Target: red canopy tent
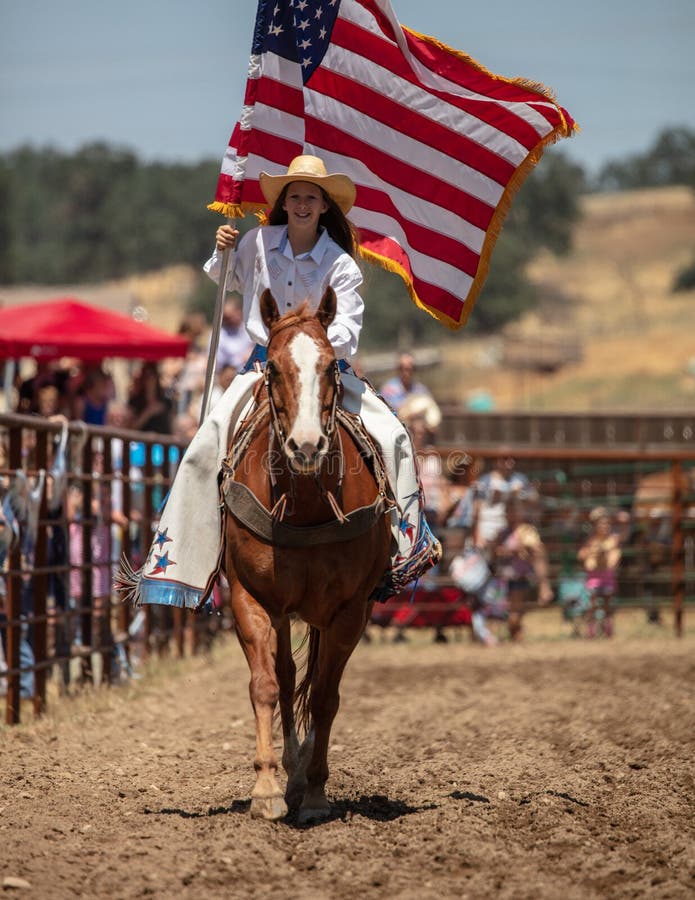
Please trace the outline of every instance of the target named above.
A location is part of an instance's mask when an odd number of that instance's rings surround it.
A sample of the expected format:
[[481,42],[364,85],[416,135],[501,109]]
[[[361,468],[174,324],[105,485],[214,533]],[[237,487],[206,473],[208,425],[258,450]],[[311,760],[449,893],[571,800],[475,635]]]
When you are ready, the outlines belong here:
[[93,306],[72,297],[67,297],[0,309],[0,359],[16,359],[31,357],[37,360],[50,360],[65,357],[73,357],[88,362],[97,362],[109,357],[157,360],[169,357],[184,357],[190,344],[186,338],[177,336],[109,310]]

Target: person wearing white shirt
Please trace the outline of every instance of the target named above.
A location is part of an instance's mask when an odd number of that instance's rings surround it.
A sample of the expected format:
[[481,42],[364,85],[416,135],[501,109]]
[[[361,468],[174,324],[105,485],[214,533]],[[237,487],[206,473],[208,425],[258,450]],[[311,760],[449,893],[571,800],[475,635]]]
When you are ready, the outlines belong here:
[[[243,322],[256,347],[250,359],[215,405],[191,443],[178,472],[144,571],[127,578],[140,602],[192,606],[202,604],[210,592],[220,559],[221,516],[217,486],[218,471],[227,451],[227,435],[251,408],[253,390],[261,375],[268,335],[260,313],[260,299],[266,288],[271,290],[281,315],[307,302],[310,309],[317,309],[328,286],[336,293],[337,312],[326,333],[341,364],[342,404],[348,411],[359,414],[365,427],[381,447],[387,472],[399,506],[392,514],[392,563],[374,597],[385,601],[437,562],[442,549],[430,530],[423,514],[423,497],[408,431],[379,396],[351,371],[347,362],[357,351],[365,307],[359,292],[363,277],[357,262],[358,236],[347,215],[356,198],[356,186],[346,174],[328,174],[322,159],[305,155],[294,158],[284,175],[259,174],[259,184],[270,209],[268,224],[254,228],[240,238],[238,230],[227,223],[217,228],[215,251],[203,268],[213,280],[219,281],[224,250],[231,252],[225,288],[243,295]],[[185,552],[195,545],[196,554]]]
[[223,313],[216,356],[216,371],[219,372],[227,366],[232,366],[237,371],[241,370],[246,362],[253,348],[254,343],[243,323],[241,304],[237,298],[229,297],[224,304]]
[[[306,251],[294,252],[288,224],[262,226],[251,230],[242,237],[231,261],[226,290],[237,290],[243,295],[243,317],[248,335],[258,344],[265,346],[269,337],[260,313],[260,296],[269,287],[276,300],[281,315],[308,300],[312,309],[318,307],[326,287],[332,286],[337,296],[337,313],[328,330],[328,336],[338,359],[347,359],[356,354],[362,323],[364,305],[358,290],[362,282],[362,275],[356,261],[321,226],[315,244]],[[221,251],[227,246],[236,247],[237,230],[226,225],[219,228],[215,252],[204,268],[208,275],[215,280],[220,279]],[[314,188],[316,195],[320,198],[320,190]]]

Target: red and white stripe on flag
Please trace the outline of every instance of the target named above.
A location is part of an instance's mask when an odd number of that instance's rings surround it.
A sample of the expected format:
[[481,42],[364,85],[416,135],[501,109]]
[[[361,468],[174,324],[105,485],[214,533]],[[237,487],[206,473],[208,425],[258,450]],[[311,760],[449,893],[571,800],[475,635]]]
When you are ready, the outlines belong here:
[[347,173],[357,185],[357,200],[349,217],[360,231],[362,255],[402,276],[414,301],[452,329],[465,324],[483,284],[496,238],[514,193],[548,144],[570,135],[577,126],[542,85],[493,75],[466,55],[399,25],[388,0],[259,0],[244,107],[225,154],[212,209],[232,217],[266,207],[258,182],[259,173],[283,174],[292,158],[304,152],[322,157],[329,171]]

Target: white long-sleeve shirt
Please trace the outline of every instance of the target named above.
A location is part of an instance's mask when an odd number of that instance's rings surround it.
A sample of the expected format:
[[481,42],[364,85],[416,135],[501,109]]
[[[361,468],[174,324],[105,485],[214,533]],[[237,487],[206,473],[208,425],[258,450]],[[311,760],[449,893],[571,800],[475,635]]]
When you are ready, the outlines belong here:
[[[270,288],[281,315],[308,300],[311,308],[316,310],[327,287],[333,287],[337,298],[337,313],[328,330],[328,336],[338,359],[350,358],[357,352],[363,317],[364,304],[358,290],[362,282],[362,274],[356,262],[322,229],[315,245],[310,252],[294,256],[288,238],[286,225],[256,227],[245,234],[230,255],[226,289],[239,291],[243,298],[243,318],[248,333],[255,342],[265,346],[269,336],[260,314],[260,297],[265,289]],[[218,283],[220,276],[222,252],[216,250],[203,268],[211,279]]]

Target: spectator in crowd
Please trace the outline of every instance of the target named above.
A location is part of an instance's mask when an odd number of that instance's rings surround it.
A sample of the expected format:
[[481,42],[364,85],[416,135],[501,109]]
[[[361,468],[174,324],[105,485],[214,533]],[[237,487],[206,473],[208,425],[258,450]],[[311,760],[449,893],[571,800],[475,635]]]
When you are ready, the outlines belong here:
[[[70,594],[69,604],[71,609],[73,622],[70,631],[71,638],[78,644],[85,644],[95,652],[104,647],[104,659],[109,667],[112,661],[112,650],[113,640],[110,617],[111,609],[110,597],[112,581],[110,551],[111,502],[111,486],[107,480],[95,478],[90,508],[85,508],[85,495],[81,483],[74,481],[68,491],[66,510],[69,524]],[[95,453],[95,477],[103,470],[103,454]],[[94,670],[90,658],[84,657],[84,673],[94,677]],[[83,633],[83,615],[91,615],[91,633]],[[107,678],[111,673],[110,667],[103,675]],[[87,573],[82,567],[86,564],[90,565]],[[88,533],[89,541],[85,542]]]
[[199,312],[189,312],[183,317],[178,330],[178,334],[189,339],[189,348],[185,359],[177,365],[172,374],[172,381],[177,400],[177,413],[194,413],[204,390],[208,356],[207,347],[204,340],[204,336],[208,328],[203,314]]
[[475,547],[481,551],[489,563],[492,559],[498,536],[507,525],[507,501],[516,494],[523,493],[528,504],[533,504],[537,499],[537,493],[526,476],[516,470],[514,458],[507,453],[499,455],[494,461],[492,468],[477,479],[455,509],[449,520],[450,526],[464,528]]
[[454,451],[448,454],[444,467],[444,473],[446,480],[445,498],[442,515],[443,523],[448,526],[457,509],[462,508],[464,499],[471,490],[471,484],[474,479],[474,470],[475,466],[473,458],[467,453],[463,451]]
[[[497,638],[488,626],[487,619],[490,608],[489,599],[493,591],[497,602],[499,597],[498,584],[494,582],[490,568],[480,553],[465,542],[464,529],[451,529],[447,545],[447,551],[451,558],[448,564],[448,571],[454,582],[464,594],[471,613],[471,628],[473,638],[485,646],[493,646],[497,644]],[[504,612],[506,616],[506,602]]]
[[628,536],[630,523],[630,515],[622,510],[615,515],[615,528],[613,514],[605,507],[595,507],[589,515],[591,530],[588,538],[579,550],[577,556],[586,574],[586,587],[589,593],[589,608],[586,614],[587,637],[596,637],[599,625],[605,637],[611,637],[613,633],[613,615],[612,602],[617,590],[617,572],[621,559],[621,546]]
[[431,396],[429,389],[421,382],[415,379],[415,359],[411,353],[402,353],[399,357],[396,375],[386,381],[381,387],[380,394],[398,415],[407,399],[416,396]]
[[46,384],[38,389],[38,407],[36,414],[46,419],[64,414],[67,410],[67,405],[61,406],[61,396],[58,390],[54,385]]
[[222,396],[230,385],[238,370],[230,363],[226,363],[217,369],[214,382],[211,389],[210,406],[211,410]]
[[238,371],[242,369],[252,352],[254,344],[247,332],[243,320],[241,301],[239,297],[231,297],[225,301],[216,356],[216,370],[219,371],[228,364]]
[[[6,525],[10,526],[20,543],[22,572],[20,596],[20,666],[23,670],[20,674],[20,696],[24,698],[33,696],[35,684],[34,674],[35,658],[33,648],[34,593],[33,576],[40,506],[45,486],[46,474],[43,469],[35,476],[28,476],[23,468],[15,472],[3,502],[2,515]],[[6,636],[3,628],[0,628],[4,640]]]
[[[0,696],[7,692],[7,684],[4,674],[7,668],[5,660],[4,648],[6,641],[6,626],[7,618],[6,599],[7,591],[5,577],[5,568],[12,548],[19,535],[9,503],[9,491],[10,481],[8,476],[0,474]],[[0,471],[8,465],[7,453],[4,436],[0,434]]]
[[172,435],[175,439],[185,447],[188,446],[197,432],[199,425],[199,420],[189,412],[181,412],[174,419]]
[[547,551],[537,529],[529,520],[527,501],[533,497],[528,498],[523,491],[508,493],[506,501],[506,524],[496,537],[494,551],[494,575],[501,584],[508,603],[508,625],[510,637],[514,642],[522,638],[522,618],[527,605],[535,596],[541,605],[546,605],[552,601],[553,593],[549,578]]
[[97,451],[93,458],[93,471],[92,522],[90,546],[90,555],[92,583],[92,645],[102,652],[104,661],[110,663],[110,672],[103,672],[103,678],[115,674],[113,651],[113,635],[111,617],[111,594],[113,553],[111,545],[113,525],[122,525],[124,517],[121,511],[113,509],[113,483],[102,477],[104,473],[104,452]]
[[435,532],[443,524],[441,516],[446,494],[440,454],[435,448],[436,432],[441,420],[441,415],[433,398],[427,396],[425,404],[408,402],[402,406],[399,417],[407,427],[411,437],[420,475],[423,491],[427,521]]
[[[441,540],[442,512],[446,498],[446,486],[442,470],[441,457],[435,446],[437,430],[441,421],[441,413],[433,398],[429,395],[412,395],[401,407],[399,417],[409,430],[421,481],[426,519],[434,535]],[[434,597],[437,590],[437,578],[440,567],[436,565],[422,576],[417,587],[422,593],[422,598],[426,603],[428,598]],[[405,640],[404,631],[410,621],[408,617],[402,617],[397,626],[393,641],[398,642]],[[439,644],[447,641],[442,624],[434,623],[434,640]]]
[[85,370],[83,382],[73,401],[73,417],[82,421],[89,425],[105,425],[107,421],[108,405],[115,399],[115,387],[111,376],[99,366],[91,366]]
[[149,431],[164,434],[171,434],[173,425],[173,403],[163,387],[157,363],[153,362],[145,362],[134,379],[128,398],[128,406],[132,414],[131,426],[134,430]]
[[18,396],[16,412],[23,414],[39,414],[39,393],[41,389],[50,386],[56,388],[59,398],[56,405],[60,411],[65,407],[68,401],[70,374],[69,369],[62,367],[58,361],[37,361],[36,370],[32,376],[20,382],[18,390]]

